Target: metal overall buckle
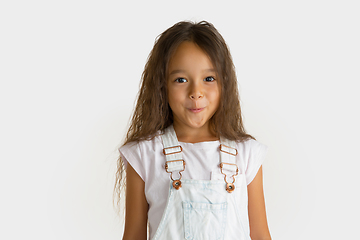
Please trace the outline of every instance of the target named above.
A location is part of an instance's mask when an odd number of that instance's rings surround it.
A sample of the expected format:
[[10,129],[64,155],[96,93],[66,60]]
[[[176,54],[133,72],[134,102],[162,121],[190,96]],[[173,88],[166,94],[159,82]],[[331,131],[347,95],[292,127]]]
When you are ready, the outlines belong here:
[[[166,162],[165,167],[167,173],[171,173],[170,177],[173,182],[172,185],[176,190],[179,190],[181,187],[181,180],[182,176],[181,171],[182,173],[185,169],[185,161],[181,159],[180,160],[176,160],[168,161]],[[173,179],[173,173],[172,171],[168,171],[168,163],[173,162],[179,162],[182,161],[183,163],[183,170],[179,170],[179,178],[177,179]],[[180,146],[176,146],[172,147],[164,148],[163,151],[164,155],[170,155],[180,153],[182,152],[182,147]],[[180,148],[180,150],[175,152],[167,153],[166,150],[168,149],[172,149],[174,148]]]
[[[220,165],[221,173],[224,174],[224,179],[226,183],[226,191],[230,193],[231,193],[235,190],[235,186],[234,184],[235,180],[235,176],[239,175],[238,174],[238,168],[236,164],[226,163],[221,163]],[[236,166],[236,169],[235,174],[231,175],[232,181],[231,183],[227,181],[227,175],[223,172],[223,168],[224,164],[234,166]],[[238,152],[236,148],[234,148],[221,144],[220,145],[220,151],[226,153],[231,154],[229,155],[235,156],[239,153]],[[235,153],[232,153],[223,149],[223,146],[228,148],[230,149],[234,149],[235,151]]]
[[[235,190],[235,186],[234,184],[235,180],[235,176],[238,175],[238,169],[237,165],[236,164],[222,163],[220,165],[221,173],[225,175],[224,178],[224,179],[226,183],[226,191],[230,193],[234,191]],[[230,176],[232,177],[229,177],[233,179],[231,183],[230,184],[227,180],[227,176],[223,171],[223,166],[224,164],[231,165],[232,165],[236,166],[236,173]]]
[[[184,160],[174,160],[172,161],[167,161],[165,165],[165,168],[167,173],[171,173],[170,177],[173,182],[172,184],[175,189],[178,190],[180,187],[181,189],[181,180],[182,176],[181,171],[182,173],[185,169],[185,164],[186,164]],[[184,169],[179,171],[178,174],[179,172],[179,179],[173,179],[173,172],[169,172],[168,169],[168,162],[178,162],[181,161],[183,162],[183,167]]]

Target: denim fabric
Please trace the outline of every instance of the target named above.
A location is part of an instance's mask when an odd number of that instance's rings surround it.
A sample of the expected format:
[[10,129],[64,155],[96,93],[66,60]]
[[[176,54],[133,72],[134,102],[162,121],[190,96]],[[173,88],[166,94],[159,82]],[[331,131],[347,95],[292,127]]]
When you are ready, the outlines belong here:
[[229,193],[225,190],[225,184],[224,180],[182,180],[182,187],[178,190],[174,189],[171,181],[170,184],[168,202],[158,228],[152,240],[235,240],[250,240],[248,222],[247,209],[239,206],[247,206],[247,204],[240,204],[240,201],[247,201],[246,185],[245,176],[241,174],[236,177],[235,188],[235,192]]
[[[227,203],[205,203],[187,202],[183,202],[184,220],[184,224],[185,240],[200,239],[218,240],[224,238],[224,230],[226,223]],[[214,228],[214,226],[219,226],[219,228]]]

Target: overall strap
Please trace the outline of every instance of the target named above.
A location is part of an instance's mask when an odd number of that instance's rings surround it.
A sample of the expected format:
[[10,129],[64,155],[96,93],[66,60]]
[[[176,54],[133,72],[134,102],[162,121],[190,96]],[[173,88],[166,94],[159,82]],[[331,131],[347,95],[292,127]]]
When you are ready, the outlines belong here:
[[[238,168],[236,164],[236,156],[238,152],[236,148],[236,142],[231,140],[226,139],[221,137],[220,140],[220,165],[221,173],[225,175],[224,179],[226,183],[226,190],[230,193],[234,191],[235,187],[234,183],[235,181],[235,177],[238,173]],[[232,182],[228,182],[228,178],[232,178]]]
[[[181,172],[185,170],[185,162],[182,156],[182,148],[179,143],[174,129],[172,125],[167,128],[162,136],[162,140],[164,148],[163,153],[166,157],[166,161],[165,168],[167,172],[171,174],[170,176],[173,182],[172,184],[175,189],[180,189],[181,185],[181,180],[182,176]],[[236,164],[236,156],[238,152],[236,148],[236,142],[220,137],[220,165],[221,173],[225,175],[224,179],[226,183],[226,190],[230,193],[234,191],[235,187],[234,183],[235,181],[235,177],[238,173],[238,168]],[[173,179],[173,173],[178,173],[179,177],[178,179]],[[228,178],[232,179],[232,182],[228,181]]]
[[[170,176],[173,182],[172,184],[174,188],[178,190],[181,186],[181,179],[182,177],[181,172],[185,170],[185,161],[183,160],[182,153],[182,148],[179,143],[174,129],[172,125],[165,129],[164,135],[163,133],[162,138],[163,145],[164,147],[163,152],[166,157],[166,161],[165,168],[167,172],[172,174]],[[178,179],[173,179],[173,173],[178,173],[179,177]]]

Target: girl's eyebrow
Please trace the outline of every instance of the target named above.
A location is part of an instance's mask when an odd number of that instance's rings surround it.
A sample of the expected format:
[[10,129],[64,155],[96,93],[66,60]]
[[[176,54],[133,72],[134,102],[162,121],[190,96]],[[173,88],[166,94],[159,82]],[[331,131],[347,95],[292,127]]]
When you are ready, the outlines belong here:
[[[184,73],[187,71],[183,70],[175,70],[171,71],[169,75],[171,75],[179,73]],[[216,73],[215,69],[204,69],[203,72],[211,72]]]

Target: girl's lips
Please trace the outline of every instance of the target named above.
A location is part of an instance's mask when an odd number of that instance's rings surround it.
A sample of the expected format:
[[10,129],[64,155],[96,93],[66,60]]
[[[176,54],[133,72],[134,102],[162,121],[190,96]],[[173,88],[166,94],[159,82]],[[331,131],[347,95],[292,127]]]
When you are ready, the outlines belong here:
[[190,111],[196,113],[200,112],[205,108],[192,108],[194,109],[189,109]]

